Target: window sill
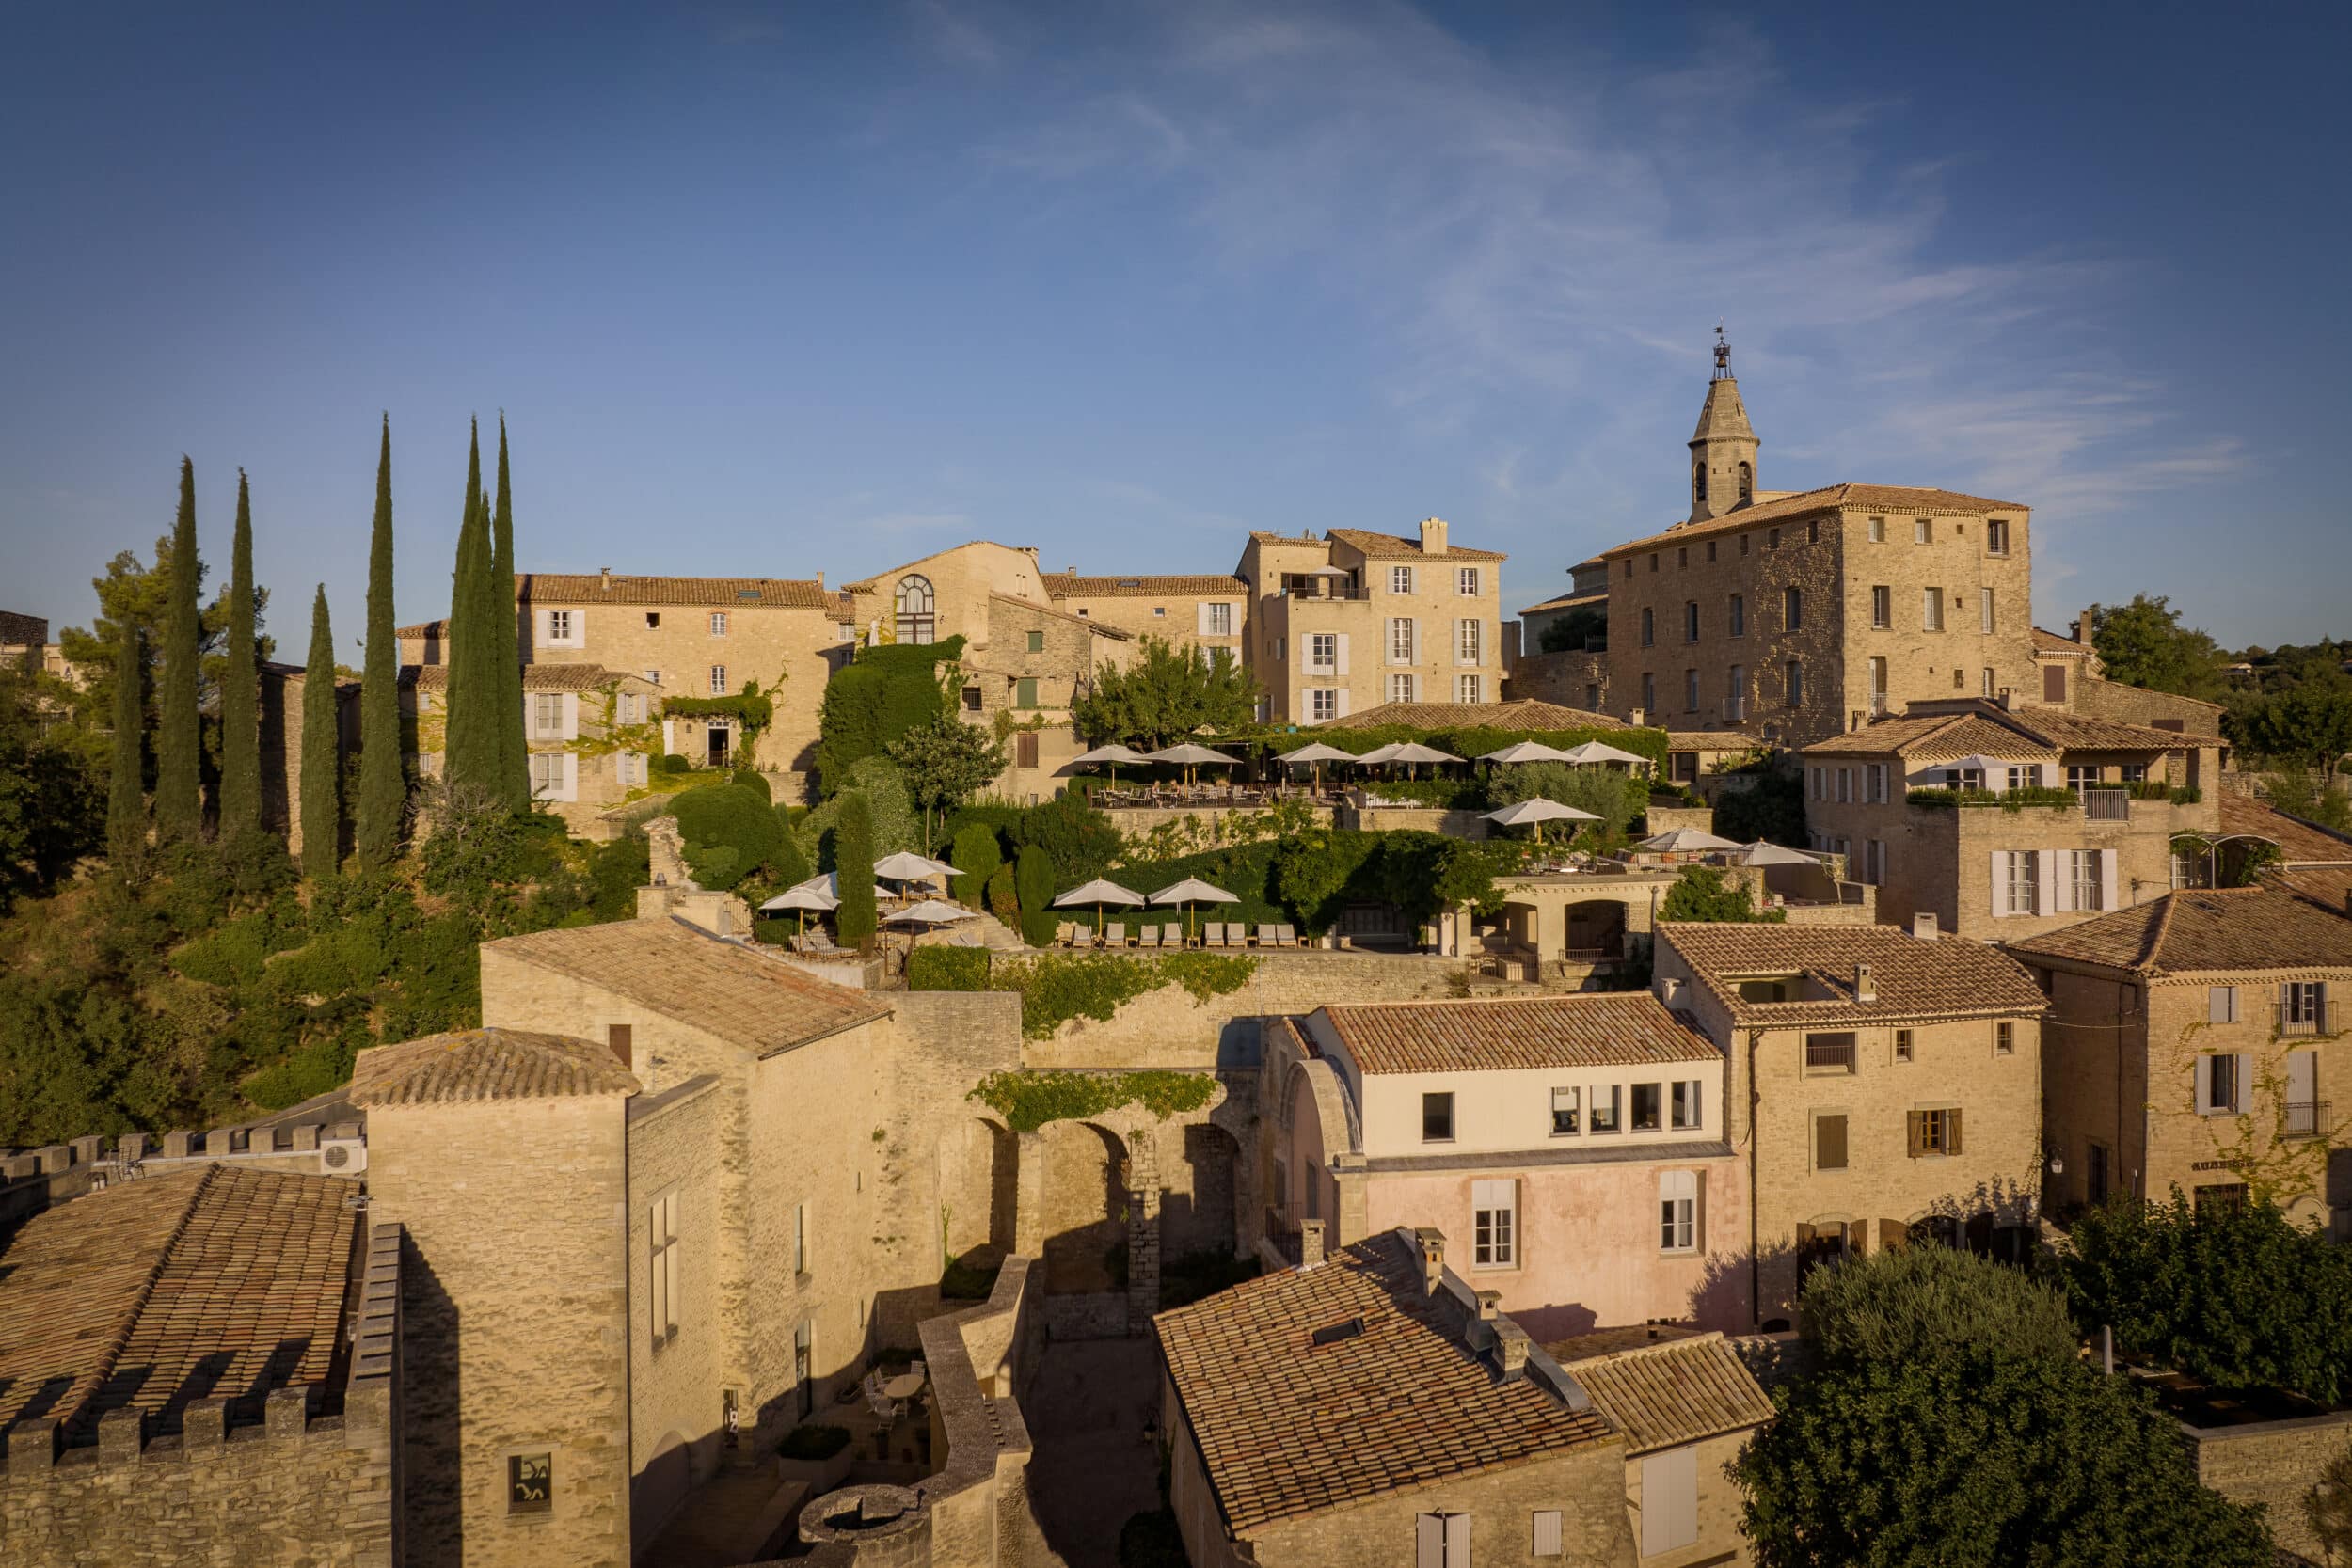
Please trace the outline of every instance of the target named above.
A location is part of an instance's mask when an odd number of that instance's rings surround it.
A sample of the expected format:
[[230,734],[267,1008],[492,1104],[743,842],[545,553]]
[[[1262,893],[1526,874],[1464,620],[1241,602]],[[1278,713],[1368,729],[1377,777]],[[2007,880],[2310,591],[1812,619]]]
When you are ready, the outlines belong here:
[[1679,1259],[1694,1258],[1701,1255],[1701,1248],[1694,1246],[1684,1248],[1661,1248],[1659,1254],[1661,1258]]

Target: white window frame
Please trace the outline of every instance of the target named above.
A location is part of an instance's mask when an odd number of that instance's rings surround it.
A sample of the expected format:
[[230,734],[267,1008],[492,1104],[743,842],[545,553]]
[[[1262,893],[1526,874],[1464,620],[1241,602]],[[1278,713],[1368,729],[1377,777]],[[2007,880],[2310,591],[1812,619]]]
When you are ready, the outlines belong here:
[[1413,568],[1408,565],[1393,565],[1391,569],[1390,590],[1392,594],[1410,595],[1413,592]]
[[1519,1266],[1518,1193],[1516,1178],[1483,1178],[1472,1180],[1472,1269],[1512,1269]]
[[1698,1251],[1698,1173],[1687,1170],[1661,1171],[1658,1182],[1661,1250],[1661,1255],[1687,1255]]
[[1203,606],[1207,616],[1208,635],[1217,637],[1229,637],[1233,635],[1232,613],[1233,607],[1231,603],[1216,602]]
[[1329,688],[1313,688],[1307,691],[1308,718],[1315,721],[1324,721],[1338,717],[1337,690]]
[[712,696],[723,696],[728,694],[727,675],[726,667],[722,664],[713,664],[709,669],[707,679],[708,694]]
[[1477,598],[1481,594],[1481,574],[1479,568],[1472,566],[1457,568],[1457,596]]
[[568,645],[572,640],[573,613],[570,610],[552,609],[547,611],[548,642],[554,645]]
[[1481,675],[1471,673],[1457,676],[1456,702],[1461,705],[1473,705],[1483,704],[1483,684]]
[[1456,664],[1474,666],[1483,665],[1483,621],[1475,618],[1465,618],[1457,622],[1457,639]]
[[1396,703],[1412,703],[1416,701],[1415,685],[1417,676],[1408,673],[1391,673],[1389,679],[1389,701]]
[[1988,586],[1979,589],[1980,619],[1980,631],[1985,634],[1994,634],[1996,628],[1995,591]]
[[1936,587],[1923,587],[1922,592],[1922,631],[1941,633],[1944,629],[1944,614],[1943,591]]
[[726,611],[718,610],[709,612],[708,621],[709,634],[713,637],[725,637],[728,632],[728,616]]
[[1388,622],[1388,637],[1387,641],[1388,661],[1391,665],[1411,665],[1416,662],[1417,626],[1415,620],[1409,617],[1391,617]]
[[678,1330],[677,1307],[681,1256],[678,1232],[679,1195],[675,1186],[656,1197],[648,1208],[649,1257],[649,1328],[653,1348],[660,1351],[675,1338]]
[[1312,672],[1330,673],[1336,670],[1338,659],[1338,633],[1307,633],[1307,668]]
[[2073,849],[2066,851],[2067,898],[2066,908],[2075,911],[2097,912],[2103,909],[2101,853],[2095,849]]
[[534,739],[553,739],[561,737],[563,727],[563,694],[538,691],[532,694],[531,736]]
[[1704,1079],[1674,1080],[1669,1086],[1669,1125],[1672,1130],[1688,1131],[1701,1129],[1704,1124]]

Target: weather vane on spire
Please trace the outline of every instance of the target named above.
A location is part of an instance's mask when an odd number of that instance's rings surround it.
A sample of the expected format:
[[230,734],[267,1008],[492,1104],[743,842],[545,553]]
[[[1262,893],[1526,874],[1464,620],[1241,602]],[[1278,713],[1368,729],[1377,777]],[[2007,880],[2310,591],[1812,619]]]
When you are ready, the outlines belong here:
[[1729,364],[1730,346],[1724,337],[1724,324],[1719,317],[1716,341],[1713,350],[1715,363],[1714,379],[1730,379]]

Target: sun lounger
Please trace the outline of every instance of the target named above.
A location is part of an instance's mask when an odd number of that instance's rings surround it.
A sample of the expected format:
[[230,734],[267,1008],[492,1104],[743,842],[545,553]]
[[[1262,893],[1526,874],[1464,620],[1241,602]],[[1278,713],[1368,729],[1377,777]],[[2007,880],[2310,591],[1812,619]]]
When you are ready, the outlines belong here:
[[1293,926],[1287,923],[1281,923],[1275,927],[1278,945],[1287,947],[1297,946],[1298,942]]
[[1157,927],[1148,925],[1141,927],[1138,934],[1138,945],[1144,948],[1156,948],[1159,944],[1160,934]]
[[1225,924],[1221,922],[1208,922],[1203,924],[1201,931],[1201,943],[1203,947],[1220,947],[1224,945]]
[[1125,927],[1122,922],[1110,922],[1104,927],[1103,935],[1103,945],[1110,947],[1123,947],[1127,945]]
[[1262,923],[1255,926],[1255,942],[1260,948],[1273,947],[1279,944],[1279,927],[1269,923]]
[[1061,922],[1057,924],[1056,939],[1057,944],[1065,947],[1073,944],[1075,924],[1071,922]]

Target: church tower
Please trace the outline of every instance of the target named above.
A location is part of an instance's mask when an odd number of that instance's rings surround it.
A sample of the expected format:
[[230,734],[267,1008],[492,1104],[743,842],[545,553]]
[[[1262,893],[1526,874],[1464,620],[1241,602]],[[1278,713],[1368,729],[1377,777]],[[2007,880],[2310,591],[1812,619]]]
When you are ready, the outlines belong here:
[[1728,363],[1730,350],[1720,324],[1714,352],[1715,367],[1694,436],[1691,441],[1692,523],[1713,519],[1752,503],[1756,489],[1756,463],[1759,443],[1749,421]]

